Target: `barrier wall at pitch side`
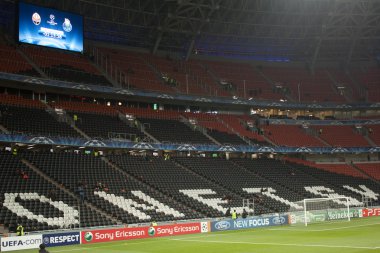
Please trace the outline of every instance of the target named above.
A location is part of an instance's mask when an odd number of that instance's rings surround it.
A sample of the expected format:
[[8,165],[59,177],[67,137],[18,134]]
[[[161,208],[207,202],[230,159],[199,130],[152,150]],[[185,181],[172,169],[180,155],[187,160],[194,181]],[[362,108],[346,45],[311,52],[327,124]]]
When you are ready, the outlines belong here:
[[230,219],[218,221],[211,222],[211,232],[230,230],[246,229],[251,228],[263,227],[270,226],[283,225],[288,224],[289,220],[288,215],[278,215],[280,216],[258,217],[240,218],[234,220]]
[[115,241],[136,239],[156,237],[170,236],[201,233],[209,232],[209,222],[197,222],[195,223],[183,223],[171,225],[166,225],[151,227],[122,228],[114,229],[87,230],[81,232],[81,240],[82,244],[96,243],[101,242],[108,242]]
[[41,233],[38,235],[32,235],[13,237],[5,237],[1,238],[1,252],[18,250],[30,249],[34,249],[38,248],[41,243],[43,242]]
[[362,210],[362,216],[365,217],[380,216],[380,208],[378,207],[376,208],[366,208]]

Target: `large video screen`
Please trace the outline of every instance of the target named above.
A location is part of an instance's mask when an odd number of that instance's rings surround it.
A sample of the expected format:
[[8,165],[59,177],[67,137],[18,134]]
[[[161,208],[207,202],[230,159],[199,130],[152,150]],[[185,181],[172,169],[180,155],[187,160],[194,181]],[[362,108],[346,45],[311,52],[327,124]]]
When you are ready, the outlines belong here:
[[61,11],[20,2],[19,5],[19,42],[55,48],[79,52],[83,52],[83,17],[79,15]]

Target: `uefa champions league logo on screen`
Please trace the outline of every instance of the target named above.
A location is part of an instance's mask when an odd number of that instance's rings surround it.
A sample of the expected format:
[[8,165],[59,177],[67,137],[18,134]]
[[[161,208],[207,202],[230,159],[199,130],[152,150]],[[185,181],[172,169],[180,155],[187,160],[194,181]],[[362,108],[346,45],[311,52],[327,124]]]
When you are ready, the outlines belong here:
[[64,31],[68,32],[72,31],[72,27],[71,23],[69,19],[65,18],[65,20],[62,26]]
[[57,23],[53,20],[55,20],[55,16],[52,14],[51,13],[49,17],[50,19],[50,20],[46,22],[49,24],[55,26],[53,25],[57,25]]

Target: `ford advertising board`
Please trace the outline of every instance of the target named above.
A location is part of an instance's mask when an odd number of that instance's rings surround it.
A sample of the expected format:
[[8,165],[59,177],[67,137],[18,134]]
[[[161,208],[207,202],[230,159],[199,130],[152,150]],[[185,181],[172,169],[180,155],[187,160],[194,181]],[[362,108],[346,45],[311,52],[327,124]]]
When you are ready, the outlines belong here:
[[281,216],[259,217],[252,217],[244,219],[243,218],[239,218],[235,220],[230,219],[212,222],[211,223],[211,230],[212,232],[219,231],[231,230],[244,229],[269,226],[274,226],[279,225],[288,224],[288,216],[286,215],[279,215]]

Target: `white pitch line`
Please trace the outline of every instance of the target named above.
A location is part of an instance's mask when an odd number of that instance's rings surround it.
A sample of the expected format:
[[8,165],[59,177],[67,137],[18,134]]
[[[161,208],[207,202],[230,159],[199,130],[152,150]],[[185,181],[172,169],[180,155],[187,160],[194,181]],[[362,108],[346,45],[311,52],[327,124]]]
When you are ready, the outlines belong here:
[[72,249],[55,250],[50,248],[49,251],[53,253],[58,252],[68,252],[86,250],[90,250],[94,249],[103,248],[112,247],[116,245],[129,245],[140,244],[144,244],[156,242],[160,241],[158,240],[149,240],[149,241],[131,242],[119,241],[119,243],[115,243],[118,241],[108,242],[106,243],[109,245],[105,245],[90,247],[80,247]]
[[276,231],[291,231],[314,232],[319,232],[335,230],[347,229],[354,228],[370,226],[376,225],[380,225],[380,223],[372,223],[374,224],[369,224],[350,226],[341,227],[322,229],[306,229],[286,228],[272,228],[267,230]]
[[304,247],[311,247],[332,248],[340,248],[361,249],[365,249],[374,250],[380,248],[380,247],[376,247],[358,246],[337,245],[331,245],[311,244],[297,244],[279,243],[255,242],[235,241],[219,241],[201,240],[181,239],[176,239],[174,238],[170,240],[189,242],[206,243],[210,243],[231,244],[240,244],[259,245],[280,246]]

